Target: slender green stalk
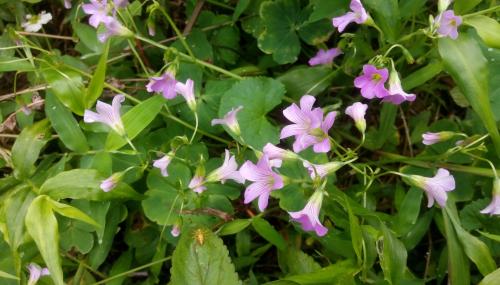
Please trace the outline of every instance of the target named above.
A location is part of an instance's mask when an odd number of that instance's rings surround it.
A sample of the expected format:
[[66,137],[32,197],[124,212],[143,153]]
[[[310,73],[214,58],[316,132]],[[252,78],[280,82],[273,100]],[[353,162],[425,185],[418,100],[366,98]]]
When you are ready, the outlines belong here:
[[494,12],[498,10],[500,10],[500,5],[498,5],[487,9],[472,13],[464,15],[461,17],[465,19],[466,18],[478,15],[486,14],[487,13]]
[[165,17],[171,26],[174,31],[181,42],[181,43],[188,53],[192,58],[195,58],[194,54],[188,44],[185,38],[185,37],[177,27],[175,23],[167,12],[159,5],[157,6],[159,7],[158,9]]

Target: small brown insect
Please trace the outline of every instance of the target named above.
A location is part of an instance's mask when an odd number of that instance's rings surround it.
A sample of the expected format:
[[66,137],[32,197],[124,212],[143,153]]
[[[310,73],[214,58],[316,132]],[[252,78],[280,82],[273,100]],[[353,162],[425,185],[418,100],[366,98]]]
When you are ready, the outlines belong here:
[[206,230],[200,228],[198,229],[197,229],[193,232],[194,238],[199,245],[202,246],[204,244],[206,236]]

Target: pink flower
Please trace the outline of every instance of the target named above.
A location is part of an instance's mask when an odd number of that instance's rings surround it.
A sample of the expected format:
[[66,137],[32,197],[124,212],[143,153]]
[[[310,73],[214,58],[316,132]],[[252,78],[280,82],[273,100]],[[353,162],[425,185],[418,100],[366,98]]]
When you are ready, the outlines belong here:
[[99,42],[105,42],[109,37],[114,36],[131,36],[132,32],[121,24],[116,18],[111,17],[108,21],[104,23],[105,29],[97,34]]
[[64,0],[64,7],[67,9],[71,9],[72,7],[72,5],[71,0]]
[[344,30],[346,26],[352,22],[359,24],[363,24],[367,21],[369,17],[360,0],[351,0],[350,7],[351,11],[342,16],[336,17],[332,19],[333,26],[337,28],[340,33]]
[[334,161],[323,164],[314,164],[307,161],[303,161],[303,166],[306,167],[312,179],[314,179],[317,177],[323,178],[328,175],[335,172],[339,169],[346,164],[346,163],[338,161]]
[[351,117],[354,121],[357,128],[361,133],[364,133],[366,129],[366,125],[365,116],[368,105],[358,102],[356,102],[346,108],[345,113]]
[[355,78],[354,82],[354,86],[361,89],[361,94],[364,98],[371,99],[375,97],[380,98],[386,97],[388,95],[388,91],[384,85],[388,78],[388,71],[386,68],[378,69],[374,66],[366,63],[363,67],[363,74]]
[[283,177],[273,171],[266,155],[263,155],[256,165],[250,161],[247,161],[241,166],[240,171],[241,176],[250,181],[254,182],[246,188],[244,195],[244,203],[247,204],[254,200],[258,197],[258,205],[261,212],[267,207],[270,192],[274,190],[281,189],[284,185]]
[[500,215],[500,179],[496,178],[494,182],[493,189],[492,195],[493,193],[493,195],[491,203],[484,209],[480,211],[482,214],[499,215]]
[[222,166],[209,173],[206,180],[208,182],[213,182],[220,181],[224,184],[227,179],[232,179],[238,183],[242,184],[246,181],[241,175],[239,171],[237,170],[238,166],[235,159],[235,156],[231,156],[230,152],[226,148],[225,153],[225,158]]
[[29,279],[27,284],[29,285],[33,285],[36,284],[41,277],[44,276],[50,275],[48,268],[42,268],[38,265],[35,263],[30,263],[27,267],[29,271],[30,274]]
[[185,84],[178,81],[175,85],[175,92],[180,94],[183,96],[187,103],[189,107],[192,111],[196,111],[196,101],[194,93],[194,81],[190,79],[188,79]]
[[458,36],[458,26],[460,26],[462,22],[462,17],[458,16],[455,15],[453,10],[448,10],[446,11],[445,11],[436,18],[436,22],[438,23],[438,29],[437,31],[439,35],[443,36],[447,36],[455,40]]
[[165,155],[161,158],[153,161],[153,167],[160,169],[162,176],[167,177],[168,175],[167,168],[170,163],[171,162],[174,155],[175,155],[171,150],[169,153]]
[[177,82],[173,74],[168,71],[159,77],[152,77],[149,82],[146,86],[147,91],[151,93],[154,92],[161,92],[164,98],[169,99],[174,99],[177,95],[176,90],[176,86]]
[[85,14],[91,15],[89,19],[89,24],[95,28],[97,28],[101,22],[105,24],[113,19],[113,18],[107,14],[110,12],[110,8],[107,3],[107,0],[90,0],[90,3],[81,5]]
[[263,154],[267,156],[270,162],[271,166],[280,167],[281,167],[282,161],[283,160],[290,160],[299,159],[299,156],[295,153],[291,151],[280,148],[270,143],[268,143],[264,146],[263,150]]
[[174,224],[171,230],[171,235],[174,237],[178,237],[180,234],[181,230],[179,225],[178,224]]
[[129,3],[128,4],[128,0],[113,0],[113,2],[116,8],[122,8],[126,7]]
[[85,110],[84,115],[84,122],[89,123],[99,122],[107,125],[120,135],[125,135],[125,130],[121,118],[120,112],[121,104],[126,98],[122,95],[117,95],[113,98],[112,105],[110,105],[100,101],[97,101],[96,107],[97,113],[89,110]]
[[402,89],[401,83],[398,75],[394,68],[391,72],[389,80],[389,94],[382,99],[382,102],[388,102],[393,104],[398,105],[404,102],[404,101],[408,101],[412,102],[416,99],[416,95],[407,93]]
[[338,48],[334,48],[326,50],[320,49],[315,56],[311,58],[308,62],[310,66],[321,65],[326,65],[331,64],[336,57],[341,54],[342,54],[342,51]]
[[328,229],[322,225],[319,219],[319,213],[321,208],[323,196],[323,191],[318,189],[311,197],[305,207],[301,211],[293,212],[289,212],[289,213],[293,220],[300,223],[304,231],[315,231],[318,236],[324,236],[328,231]]
[[447,192],[451,191],[455,189],[455,182],[454,177],[450,174],[448,170],[439,167],[437,174],[431,178],[418,175],[411,175],[407,176],[413,184],[425,191],[428,198],[428,207],[431,207],[434,203],[434,199],[441,207],[445,207],[447,199]]
[[291,136],[295,136],[295,141],[293,145],[294,152],[299,152],[307,148],[312,145],[315,152],[328,152],[331,148],[329,140],[328,132],[335,120],[336,112],[331,112],[327,114],[323,122],[323,111],[319,108],[311,109],[316,99],[310,95],[304,95],[300,101],[300,108],[294,103],[283,111],[284,116],[294,124],[286,126],[282,129],[280,137],[281,139],[286,138]]
[[238,121],[237,120],[237,114],[242,108],[243,110],[243,106],[240,106],[235,109],[233,108],[221,119],[214,119],[210,122],[212,126],[217,125],[226,125],[234,135],[238,136],[242,133],[241,132]]
[[436,143],[445,141],[453,137],[455,134],[454,132],[444,131],[442,132],[435,133],[431,132],[427,132],[422,135],[423,140],[422,143],[426,145],[431,145]]
[[117,173],[115,173],[106,179],[101,182],[100,187],[104,192],[108,192],[115,188],[119,181],[120,181],[123,174],[124,173],[119,172]]
[[191,189],[195,192],[197,193],[201,193],[205,191],[207,189],[204,185],[205,181],[205,179],[204,177],[199,175],[195,175],[191,180],[188,186]]

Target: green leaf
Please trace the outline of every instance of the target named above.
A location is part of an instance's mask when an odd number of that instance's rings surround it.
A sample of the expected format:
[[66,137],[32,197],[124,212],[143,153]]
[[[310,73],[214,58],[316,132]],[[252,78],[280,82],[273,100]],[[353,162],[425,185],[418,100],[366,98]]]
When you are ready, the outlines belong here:
[[399,284],[403,278],[404,273],[406,268],[407,254],[406,248],[402,242],[396,238],[394,234],[384,225],[382,223],[382,230],[383,236],[379,239],[377,243],[378,247],[377,248],[379,252],[380,264],[384,273],[384,279],[388,281],[390,285],[391,284]]
[[64,285],[63,274],[61,266],[61,262],[59,252],[59,241],[58,224],[50,202],[50,198],[44,195],[39,195],[31,204],[27,212],[25,220],[26,227],[30,235],[35,242],[50,272],[50,276],[56,285]]
[[285,73],[277,78],[280,82],[284,84],[288,96],[294,99],[299,100],[304,94],[316,95],[322,92],[331,85],[332,80],[340,73],[337,70],[333,71],[329,68],[322,66],[314,67],[304,66],[300,66]]
[[108,192],[105,192],[100,189],[100,184],[105,178],[101,176],[97,170],[91,169],[75,169],[63,172],[62,172],[46,180],[40,189],[40,194],[45,194],[56,200],[69,198],[74,199],[84,199],[96,201],[115,199],[134,199],[139,200],[143,197],[125,183],[119,182],[115,188]]
[[464,24],[469,25],[475,28],[478,34],[482,39],[486,45],[496,48],[500,48],[500,23],[493,19],[489,17],[482,15],[476,15],[474,16],[468,17],[464,19]]
[[400,19],[399,9],[397,0],[364,0],[363,3],[367,9],[373,10],[372,16],[377,24],[382,30],[384,34],[386,40],[391,43],[396,41],[399,35],[399,30],[401,26]]
[[444,62],[445,69],[450,73],[462,92],[468,100],[476,114],[480,117],[490,136],[494,143],[497,154],[500,155],[500,136],[492,110],[490,103],[488,81],[488,77],[489,71],[486,58],[484,57],[478,44],[472,36],[468,34],[460,34],[456,40],[445,38],[441,38],[438,42],[439,52]]
[[429,80],[435,78],[438,74],[442,72],[443,68],[442,62],[438,60],[430,62],[425,66],[415,71],[406,77],[402,81],[402,85],[405,90],[410,90],[423,84]]
[[97,222],[77,208],[74,207],[66,204],[60,203],[50,199],[47,199],[50,204],[52,208],[52,210],[65,217],[81,221],[87,223],[96,227],[102,227]]
[[110,44],[110,41],[107,41],[103,52],[100,58],[96,68],[90,82],[85,95],[84,102],[86,108],[91,108],[95,104],[96,100],[100,97],[104,87],[106,72],[107,62]]
[[448,216],[445,210],[443,210],[443,214],[444,226],[446,238],[446,244],[448,256],[448,270],[449,280],[450,284],[465,285],[471,284],[470,279],[470,268],[468,259],[465,254],[463,248],[460,244],[458,237]]
[[23,179],[27,178],[33,174],[35,170],[35,166],[34,165],[37,160],[41,150],[48,140],[49,128],[49,120],[44,119],[24,129],[16,140],[12,148],[12,161],[14,168],[14,175],[19,179]]
[[495,285],[500,284],[500,268],[498,269],[497,269],[483,278],[479,284],[480,285]]
[[[135,106],[122,116],[122,121],[124,125],[127,135],[130,140],[134,139],[136,136],[150,124],[160,111],[165,101],[162,96],[154,96],[146,100]],[[110,132],[106,142],[106,150],[114,150],[118,149],[127,143],[127,141],[115,132]]]
[[200,285],[219,284],[230,285],[241,284],[230,258],[229,258],[227,249],[220,238],[210,231],[204,228],[200,228],[188,233],[182,234],[181,238],[176,247],[172,257],[171,278],[171,283],[178,285]]
[[347,200],[345,204],[346,205],[346,209],[348,213],[349,221],[349,229],[351,236],[352,245],[357,258],[358,264],[361,264],[363,259],[362,253],[363,243],[363,237],[362,232],[358,218],[355,216]]
[[403,200],[398,213],[395,219],[394,227],[396,232],[401,235],[406,234],[415,224],[418,218],[420,211],[420,207],[423,194],[422,190],[412,186],[406,194]]
[[18,72],[24,72],[33,71],[35,68],[29,61],[27,58],[22,58],[7,56],[1,56],[0,54],[0,73],[7,72],[17,71]]
[[0,270],[0,278],[4,278],[8,279],[19,280],[19,278],[6,272]]
[[219,232],[220,237],[221,236],[228,235],[232,235],[237,233],[243,230],[251,224],[252,220],[248,219],[237,219],[224,224],[224,225]]
[[[109,275],[112,277],[121,273],[125,272],[130,269],[134,257],[132,249],[129,249],[121,255],[120,256],[114,263]],[[127,275],[125,275],[125,276],[111,280],[108,282],[106,282],[106,284],[111,285],[120,285],[124,282],[127,277]]]
[[310,22],[316,21],[322,19],[326,19],[330,20],[334,17],[339,16],[345,13],[349,10],[349,6],[350,0],[338,0],[334,1],[328,0],[311,0],[310,2],[313,7],[313,11],[309,18]]
[[31,191],[31,187],[25,186],[20,186],[10,194],[7,199],[4,200],[3,205],[5,213],[5,220],[7,228],[8,240],[9,244],[13,251],[17,251],[19,247],[24,241],[25,229],[23,221],[26,215],[28,209],[32,202],[35,197],[34,193]]
[[60,102],[56,96],[49,91],[47,91],[45,99],[45,112],[50,121],[51,125],[59,136],[59,138],[67,148],[76,152],[86,152],[88,149],[87,140],[78,123],[69,110]]
[[483,0],[456,0],[454,4],[454,8],[455,12],[459,15],[461,15],[469,11],[479,4]]
[[251,1],[252,0],[239,0],[235,8],[235,10],[232,17],[232,21],[235,22],[239,19],[239,18],[245,11],[248,7]]
[[286,250],[287,246],[285,241],[281,235],[277,232],[271,224],[264,219],[258,217],[254,217],[252,221],[252,225],[256,232],[269,242],[274,245],[280,250]]
[[355,284],[353,279],[355,274],[359,271],[358,267],[354,265],[352,260],[343,260],[314,272],[309,273],[290,276],[283,279],[294,282],[303,285],[333,284]]
[[317,271],[321,269],[321,266],[310,256],[300,250],[290,246],[287,250],[283,251],[278,251],[278,261],[282,271],[288,275],[293,275],[309,273]]
[[236,115],[241,129],[241,135],[245,142],[255,148],[260,149],[268,142],[275,144],[279,142],[279,129],[271,124],[266,118],[266,114],[275,107],[280,104],[284,94],[284,87],[279,81],[269,78],[249,78],[234,84],[222,97],[219,112],[219,117],[223,117],[230,110],[239,106],[243,106],[243,109]]

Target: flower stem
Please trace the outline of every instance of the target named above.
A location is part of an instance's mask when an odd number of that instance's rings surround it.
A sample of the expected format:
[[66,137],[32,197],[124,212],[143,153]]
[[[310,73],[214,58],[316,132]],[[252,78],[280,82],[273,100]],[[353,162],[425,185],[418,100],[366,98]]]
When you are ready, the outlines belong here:
[[189,142],[189,144],[192,144],[193,141],[197,132],[199,124],[199,120],[197,112],[194,112],[195,120],[195,127],[191,138]]

